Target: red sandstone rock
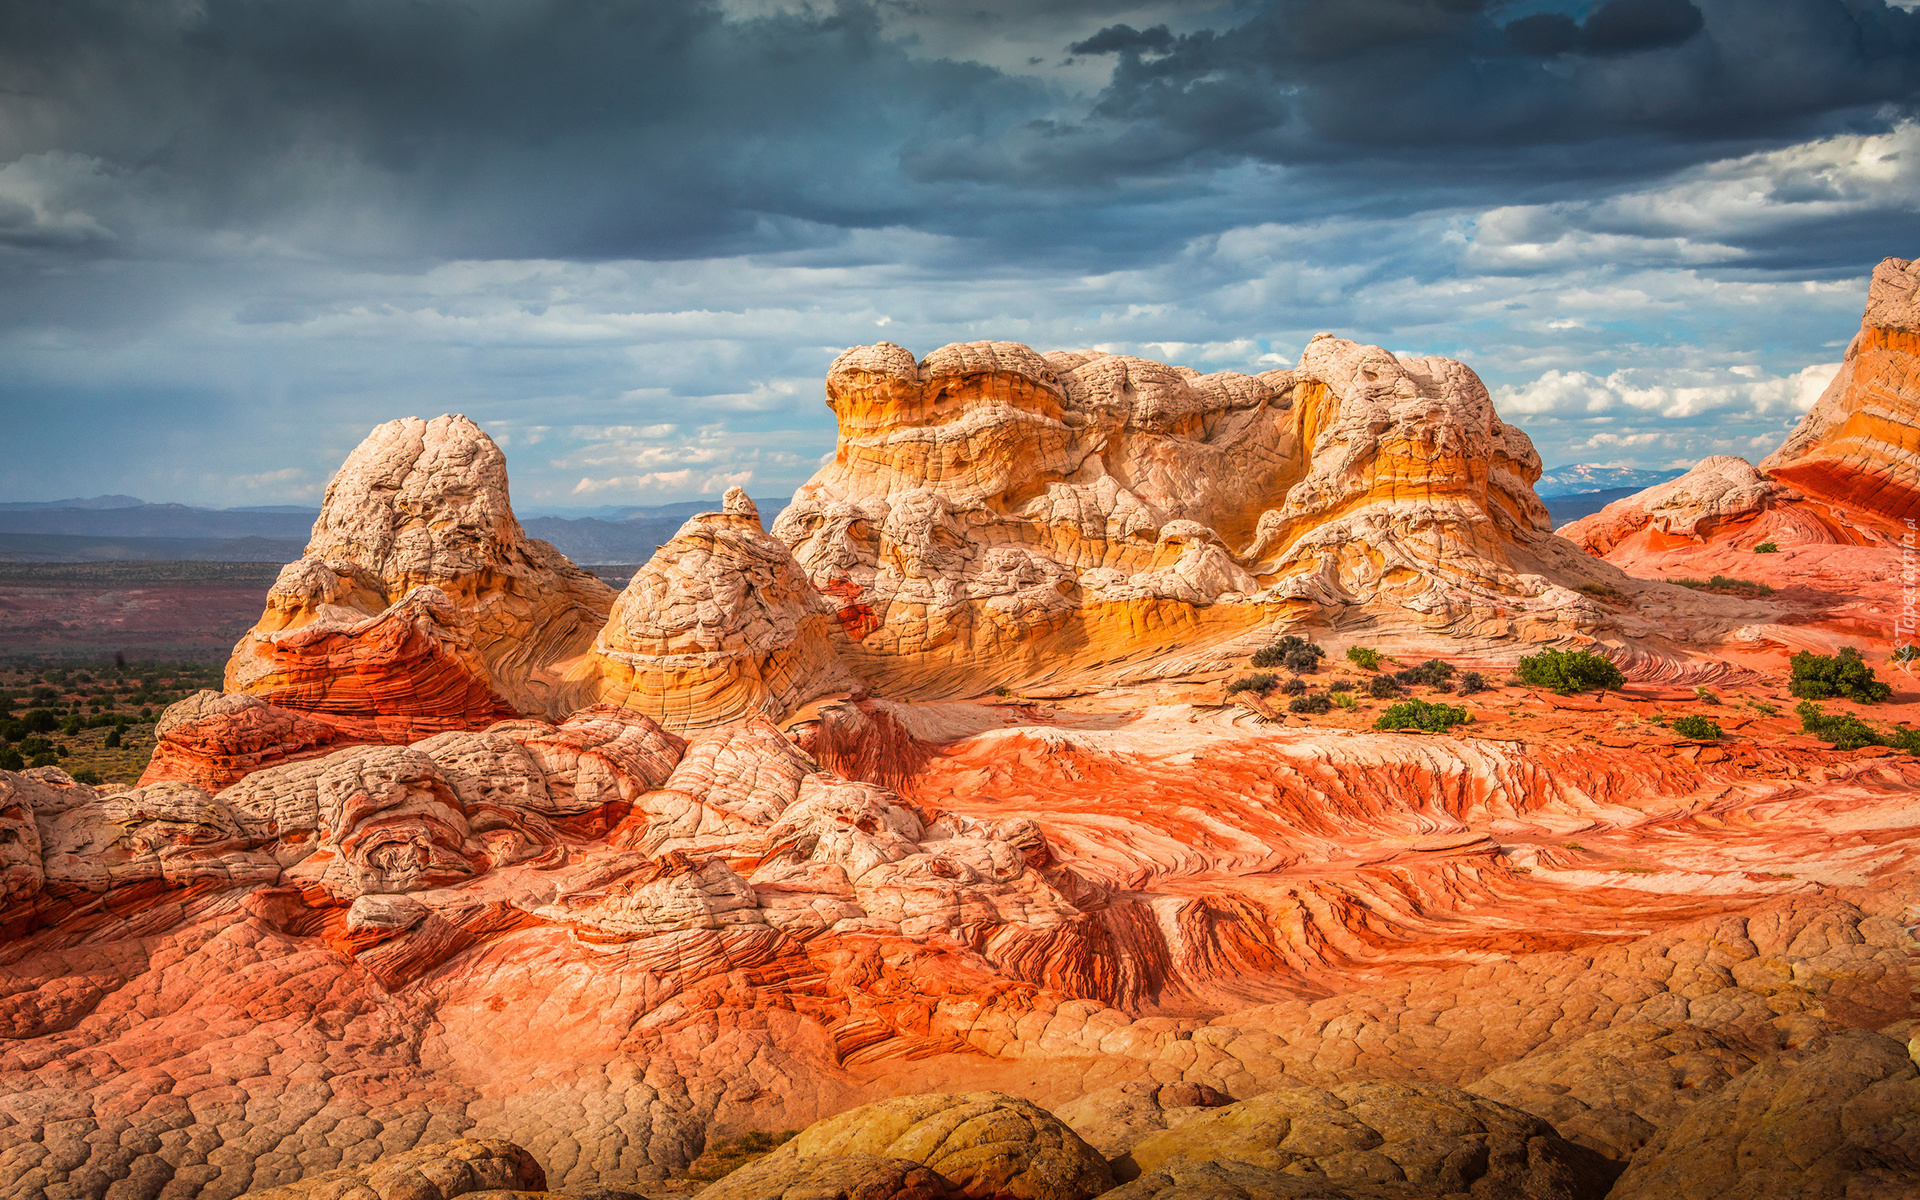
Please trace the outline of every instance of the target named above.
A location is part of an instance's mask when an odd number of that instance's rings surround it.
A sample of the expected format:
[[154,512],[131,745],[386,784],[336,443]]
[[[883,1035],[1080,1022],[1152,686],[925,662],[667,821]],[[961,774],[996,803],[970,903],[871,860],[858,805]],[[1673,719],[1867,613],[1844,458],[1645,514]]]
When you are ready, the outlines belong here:
[[200,691],[168,707],[155,724],[156,748],[140,782],[142,786],[169,781],[189,782],[209,791],[217,791],[264,767],[324,754],[336,745],[355,741],[333,725],[266,704],[252,695]]

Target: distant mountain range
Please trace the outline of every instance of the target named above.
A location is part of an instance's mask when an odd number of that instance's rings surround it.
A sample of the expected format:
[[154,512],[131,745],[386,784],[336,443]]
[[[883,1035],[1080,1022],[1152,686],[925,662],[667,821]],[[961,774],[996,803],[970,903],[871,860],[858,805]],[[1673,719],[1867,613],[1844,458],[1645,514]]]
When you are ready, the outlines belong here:
[[[45,502],[0,502],[0,561],[29,562],[144,561],[288,562],[300,557],[320,510],[295,506],[262,506],[222,509],[147,503],[134,497],[116,495]],[[591,509],[527,509],[522,521],[528,535],[547,540],[580,565],[643,564],[692,514],[719,508],[717,498],[649,507],[632,506]],[[784,499],[757,502],[768,524],[785,504]]]
[[1610,467],[1593,464],[1576,464],[1548,469],[1535,485],[1536,494],[1544,500],[1622,489],[1636,491],[1676,478],[1685,473],[1683,469],[1664,469],[1656,470]]

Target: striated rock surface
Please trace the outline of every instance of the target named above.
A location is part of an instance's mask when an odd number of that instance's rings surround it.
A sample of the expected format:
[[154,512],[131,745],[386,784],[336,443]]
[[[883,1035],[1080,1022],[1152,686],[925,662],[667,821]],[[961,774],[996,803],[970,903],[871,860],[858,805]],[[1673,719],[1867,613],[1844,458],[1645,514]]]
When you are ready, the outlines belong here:
[[452,1200],[456,1197],[503,1191],[511,1193],[544,1191],[547,1182],[540,1166],[526,1150],[506,1141],[466,1139],[424,1146],[385,1157],[368,1166],[327,1172],[293,1184],[248,1192],[254,1200]]
[[1920,264],[1890,257],[1875,267],[1860,331],[1847,348],[1841,370],[1788,440],[1759,465],[1769,476],[1808,495],[1858,514],[1860,525],[1896,541],[1910,518],[1920,517]]
[[961,1200],[971,1195],[937,1172],[911,1159],[853,1153],[829,1157],[785,1158],[772,1166],[746,1168],[698,1193],[699,1200]]
[[334,747],[357,740],[334,725],[270,705],[250,694],[200,691],[166,708],[155,725],[156,748],[140,780],[142,785],[171,781],[191,783],[207,791],[218,791],[258,769],[324,754]]
[[798,492],[774,529],[835,609],[834,645],[853,672],[890,696],[957,694],[1213,641],[1278,618],[1360,606],[1384,619],[1431,631],[1500,631],[1543,640],[1612,618],[1572,588],[1610,573],[1554,538],[1531,485],[1541,468],[1527,436],[1500,420],[1474,372],[1449,359],[1406,358],[1322,334],[1293,371],[1209,375],[1125,356],[1077,352],[1044,355],[1005,341],[947,346],[919,361],[890,342],[846,351],[831,367],[826,390],[841,431],[835,459]]
[[591,664],[602,701],[644,712],[677,729],[712,727],[758,711],[782,718],[816,696],[857,686],[840,664],[827,637],[833,609],[814,588],[785,545],[763,529],[757,507],[739,488],[728,491],[722,512],[695,515],[629,582],[593,647]]
[[464,416],[409,418],[378,426],[350,456],[331,482],[304,557],[281,572],[260,622],[234,647],[225,686],[339,726],[356,740],[402,743],[449,729],[470,729],[517,715],[563,717],[578,701],[567,674],[606,621],[614,594],[547,544],[525,536],[510,507],[503,455],[491,440]]

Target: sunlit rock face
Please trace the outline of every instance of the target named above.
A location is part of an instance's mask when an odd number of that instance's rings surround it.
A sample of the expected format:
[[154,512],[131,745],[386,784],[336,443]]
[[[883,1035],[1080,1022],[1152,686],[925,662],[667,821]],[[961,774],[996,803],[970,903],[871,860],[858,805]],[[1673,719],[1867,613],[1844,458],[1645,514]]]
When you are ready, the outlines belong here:
[[1369,604],[1437,626],[1465,626],[1560,607],[1569,593],[1545,576],[1583,578],[1579,557],[1551,543],[1547,514],[1531,490],[1541,465],[1526,435],[1501,422],[1477,376],[1451,359],[1409,359],[1323,334],[1309,345],[1297,370],[1209,375],[1127,356],[1082,352],[1044,354],[1006,341],[947,346],[920,360],[891,343],[847,350],[830,368],[826,395],[841,430],[835,459],[799,491],[774,528],[835,609],[834,642],[851,670],[885,691],[919,695],[954,693],[1181,646],[1290,614]]
[[260,622],[237,645],[227,670],[226,689],[259,696],[277,707],[304,712],[351,731],[357,740],[403,742],[441,730],[474,728],[515,715],[563,716],[579,702],[567,679],[569,665],[587,650],[610,610],[613,592],[544,542],[526,537],[511,510],[503,455],[492,441],[463,415],[426,420],[410,418],[381,425],[352,453],[330,484],[304,558],[281,571]]
[[1814,498],[1847,508],[1867,530],[1897,539],[1909,518],[1920,517],[1920,263],[1888,257],[1874,269],[1861,328],[1848,347],[1841,370],[1788,440],[1759,465],[1769,476]]

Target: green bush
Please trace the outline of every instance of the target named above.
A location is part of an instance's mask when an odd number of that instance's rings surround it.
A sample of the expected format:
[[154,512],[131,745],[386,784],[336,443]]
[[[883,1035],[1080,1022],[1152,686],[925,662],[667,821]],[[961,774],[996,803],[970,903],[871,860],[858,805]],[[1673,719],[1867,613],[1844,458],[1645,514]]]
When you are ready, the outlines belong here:
[[1327,684],[1328,691],[1333,693],[1351,691],[1354,686],[1353,681],[1345,679],[1334,679]]
[[1290,696],[1297,696],[1305,693],[1308,689],[1307,683],[1296,675],[1281,685],[1279,690]]
[[1416,728],[1433,732],[1445,732],[1454,725],[1471,721],[1471,717],[1464,708],[1413,699],[1390,706],[1374,723],[1375,730],[1392,730]]
[[10,748],[0,752],[0,770],[11,771],[20,771],[26,769],[26,761],[18,750]]
[[98,786],[104,781],[98,772],[91,768],[82,768],[72,773],[72,778],[78,783]]
[[1378,670],[1380,662],[1380,656],[1378,651],[1370,648],[1355,646],[1349,648],[1346,653],[1348,660],[1366,670],[1372,671]]
[[1332,704],[1345,710],[1350,710],[1358,707],[1358,698],[1349,691],[1342,690],[1329,692],[1329,697]]
[[1462,696],[1475,694],[1489,690],[1491,686],[1483,674],[1477,671],[1467,671],[1460,674],[1458,690]]
[[1827,656],[1801,650],[1790,658],[1792,680],[1789,692],[1797,698],[1811,700],[1839,698],[1865,704],[1880,703],[1891,695],[1891,687],[1878,679],[1865,663],[1859,649],[1844,646],[1837,655]]
[[22,722],[30,733],[44,734],[53,732],[60,726],[60,719],[50,710],[41,708],[29,710],[22,718]]
[[1696,686],[1696,698],[1701,704],[1718,705],[1722,702],[1706,685]]
[[1920,658],[1920,645],[1908,643],[1899,647],[1890,655],[1890,660],[1896,663],[1904,663]]
[[1677,585],[1691,589],[1746,598],[1758,598],[1774,594],[1775,590],[1771,585],[1714,574],[1709,580],[1686,578],[1671,580]]
[[1372,699],[1391,699],[1404,694],[1404,689],[1392,675],[1381,674],[1375,677],[1369,683],[1368,692]]
[[1682,737],[1695,740],[1717,740],[1723,735],[1716,723],[1703,716],[1691,715],[1677,718],[1672,721],[1670,727],[1672,731]]
[[1778,553],[1780,548],[1775,542],[1769,541],[1757,545],[1753,548],[1755,553]]
[[104,745],[108,748],[119,748],[124,744],[120,727],[116,725],[109,731]]
[[1227,685],[1226,695],[1231,696],[1243,691],[1252,691],[1263,695],[1272,690],[1279,681],[1278,676],[1270,672],[1263,672],[1237,678]]
[[1303,674],[1316,672],[1325,651],[1319,646],[1297,635],[1287,635],[1257,652],[1252,659],[1252,665],[1257,668],[1281,666],[1288,670]]
[[29,766],[35,768],[58,765],[58,755],[51,752],[43,752],[34,756],[30,761]]
[[1632,599],[1611,585],[1595,582],[1580,584],[1576,590],[1583,594],[1618,605],[1630,604]]
[[1803,732],[1828,742],[1837,749],[1844,750],[1858,749],[1868,746],[1890,744],[1871,727],[1857,717],[1846,713],[1828,714],[1810,700],[1803,700],[1795,709],[1801,719]]
[[1517,675],[1526,685],[1547,688],[1564,695],[1593,690],[1606,691],[1624,686],[1625,680],[1617,665],[1603,655],[1585,651],[1565,651],[1547,649],[1538,654],[1522,657],[1517,666]]
[[1310,714],[1325,714],[1331,709],[1332,702],[1326,694],[1318,693],[1311,693],[1294,697],[1287,706],[1290,713]]
[[1451,690],[1451,680],[1457,669],[1451,664],[1435,658],[1413,667],[1407,668],[1395,673],[1394,678],[1404,686],[1421,685],[1442,690]]

